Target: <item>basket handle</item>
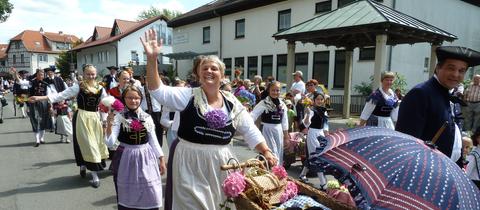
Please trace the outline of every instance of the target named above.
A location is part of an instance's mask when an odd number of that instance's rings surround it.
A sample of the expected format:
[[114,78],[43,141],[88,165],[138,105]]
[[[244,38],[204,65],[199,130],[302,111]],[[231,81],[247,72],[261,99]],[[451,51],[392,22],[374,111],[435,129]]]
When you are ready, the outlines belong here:
[[256,159],[260,159],[258,158],[264,159],[259,162],[263,163],[263,161],[266,165],[266,170],[269,171],[270,171],[269,163],[268,162],[266,158],[266,157],[261,154],[258,154],[256,157]]
[[[263,164],[262,162],[264,161],[249,161],[242,163],[240,163],[234,158],[230,158],[226,165],[222,165],[220,168],[225,171],[233,169],[245,168],[249,167],[253,167],[262,165]],[[229,164],[229,162],[233,159],[238,163],[236,164]]]

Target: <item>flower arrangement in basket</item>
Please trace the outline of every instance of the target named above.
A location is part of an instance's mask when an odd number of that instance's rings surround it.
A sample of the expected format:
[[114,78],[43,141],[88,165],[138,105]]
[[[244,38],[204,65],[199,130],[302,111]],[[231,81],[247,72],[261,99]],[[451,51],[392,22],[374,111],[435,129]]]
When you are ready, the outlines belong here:
[[[271,171],[271,172],[263,167],[263,162],[253,159],[246,162],[229,168],[244,168],[243,172],[239,170],[232,172],[230,172],[223,184],[223,191],[228,198],[224,203],[220,205],[222,208],[229,209],[227,206],[227,202],[235,202],[236,197],[245,197],[258,205],[263,209],[269,209],[276,204],[282,203],[296,196],[298,192],[298,188],[295,183],[287,180],[287,171],[281,166],[274,166]],[[229,159],[233,161],[237,159]]]

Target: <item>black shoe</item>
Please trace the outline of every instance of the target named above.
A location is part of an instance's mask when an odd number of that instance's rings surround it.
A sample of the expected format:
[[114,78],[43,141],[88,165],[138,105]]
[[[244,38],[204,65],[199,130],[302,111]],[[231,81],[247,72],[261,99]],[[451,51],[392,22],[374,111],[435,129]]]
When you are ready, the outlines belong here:
[[83,178],[87,177],[86,176],[86,169],[82,169],[84,170],[80,169],[80,176]]
[[35,143],[34,146],[35,147],[39,147],[40,144],[39,143]]
[[90,180],[90,185],[94,188],[98,188],[100,185],[100,181],[96,181]]

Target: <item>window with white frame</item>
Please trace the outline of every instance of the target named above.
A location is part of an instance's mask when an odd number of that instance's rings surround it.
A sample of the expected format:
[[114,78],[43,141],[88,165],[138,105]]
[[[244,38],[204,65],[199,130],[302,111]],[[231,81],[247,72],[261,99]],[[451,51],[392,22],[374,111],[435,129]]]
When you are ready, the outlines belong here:
[[245,19],[239,19],[241,20],[236,20],[235,23],[235,38],[244,38],[245,36]]
[[290,27],[291,23],[291,9],[286,9],[288,10],[283,10],[278,12],[278,31],[282,31]]
[[330,0],[324,0],[326,1],[317,2],[315,5],[315,14],[327,12],[331,10],[332,6],[332,1]]
[[46,54],[39,54],[38,57],[38,61],[43,62],[48,62],[48,55]]
[[203,27],[203,44],[211,43],[210,42],[210,26],[206,27]]

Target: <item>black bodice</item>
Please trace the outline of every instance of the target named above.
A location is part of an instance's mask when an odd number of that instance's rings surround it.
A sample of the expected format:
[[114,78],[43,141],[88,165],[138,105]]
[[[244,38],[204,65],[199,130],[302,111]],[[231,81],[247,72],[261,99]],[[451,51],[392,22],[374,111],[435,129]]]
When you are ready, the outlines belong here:
[[81,88],[80,91],[78,95],[77,96],[77,100],[78,108],[86,111],[90,111],[94,112],[98,110],[98,106],[100,102],[101,98],[102,90],[98,91],[99,92],[95,94],[91,93],[85,93]]
[[[200,114],[200,112],[197,107],[194,106],[194,97],[192,97],[187,106],[184,110],[180,112],[180,122],[178,132],[178,136],[183,139],[195,143],[202,144],[225,145],[229,144],[236,131],[232,124],[232,120],[228,119],[225,127],[217,129],[211,128],[207,125],[207,122],[204,116]],[[224,103],[229,113],[232,110],[233,104],[224,98]]]
[[314,107],[312,108],[313,114],[311,121],[310,128],[323,129],[324,127],[325,122],[327,122],[328,118],[325,114],[326,108],[324,107]]
[[32,87],[31,85],[30,92],[30,96],[45,96],[47,95],[47,91],[48,83],[47,83],[43,81],[39,81],[35,79],[36,80],[31,81]]
[[127,131],[121,124],[120,129],[120,131],[117,139],[121,142],[127,144],[132,145],[136,145],[148,143],[147,132],[146,128],[144,127],[139,131],[131,131],[133,130]]

